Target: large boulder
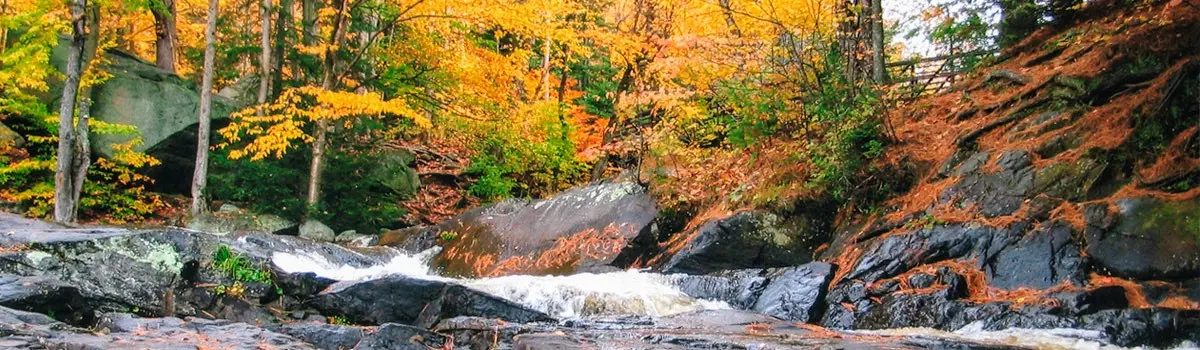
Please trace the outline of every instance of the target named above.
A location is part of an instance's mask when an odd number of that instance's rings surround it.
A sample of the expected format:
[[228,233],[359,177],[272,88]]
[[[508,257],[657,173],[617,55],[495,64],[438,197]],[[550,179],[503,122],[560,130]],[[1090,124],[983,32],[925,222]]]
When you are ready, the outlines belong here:
[[299,235],[300,237],[316,241],[329,242],[335,241],[336,238],[336,234],[334,230],[319,221],[312,219],[307,219],[299,228]]
[[455,283],[401,276],[389,276],[384,278],[355,282],[339,282],[329,287],[318,295],[312,302],[317,308],[332,315],[343,316],[354,323],[371,324],[398,323],[428,327],[435,325],[439,320],[460,316],[474,316],[500,319],[512,322],[552,321],[550,316],[489,294],[480,292]]
[[377,166],[368,174],[369,179],[376,182],[385,188],[406,199],[415,194],[420,185],[420,179],[414,167],[416,158],[412,152],[406,149],[384,148],[378,152]]
[[[148,170],[148,175],[157,180],[153,186],[154,190],[175,193],[188,193],[191,178],[180,174],[192,174],[195,161],[199,104],[199,88],[196,82],[186,80],[175,74],[161,70],[154,65],[131,54],[117,49],[109,49],[104,52],[105,65],[101,67],[110,77],[92,89],[91,117],[97,121],[133,127],[137,132],[99,133],[93,128],[91,139],[92,150],[96,156],[111,158],[117,150],[112,146],[136,140],[131,150],[147,153],[159,159],[161,164]],[[213,95],[211,115],[214,130],[227,125],[229,115],[242,105],[219,95]],[[64,36],[52,52],[51,64],[62,71],[65,66],[69,41]],[[58,107],[62,86],[61,79],[55,79],[50,82],[50,91],[42,99],[49,105]],[[215,142],[218,136],[215,132],[211,134]]]
[[827,263],[815,262],[798,266],[785,268],[751,269],[723,271],[708,275],[680,275],[676,283],[682,291],[692,297],[723,301],[736,308],[753,311],[791,321],[816,322],[820,320],[825,308],[825,295],[833,275],[835,267]]
[[1172,202],[1149,197],[1139,197],[1118,200],[1115,204],[1116,211],[1110,213],[1109,206],[1102,204],[1086,205],[1084,212],[1086,223],[1087,252],[1103,273],[1121,277],[1143,279],[1187,279],[1200,277],[1200,199]]
[[[171,136],[197,123],[199,107],[199,90],[194,82],[185,80],[175,74],[161,70],[154,65],[126,52],[118,50],[105,50],[104,57],[108,64],[102,68],[111,76],[92,90],[92,119],[109,123],[132,126],[137,129],[138,135],[93,134],[91,139],[93,150],[98,156],[111,157],[114,151],[112,145],[127,142],[139,137],[142,142],[133,146],[134,151],[146,152]],[[220,96],[214,96],[212,119],[225,119],[236,109],[230,101]],[[66,65],[67,41],[63,39],[53,51],[51,63],[61,71]],[[61,86],[54,86],[51,91],[61,91]],[[53,96],[52,103],[56,103],[60,96]],[[192,143],[194,152],[195,139],[193,135]]]
[[433,260],[433,265],[446,275],[472,277],[518,274],[568,274],[585,271],[608,270],[624,255],[633,255],[654,242],[651,224],[657,214],[656,204],[639,184],[618,181],[597,183],[572,189],[548,199],[535,201],[511,199],[473,210],[431,227],[392,231],[384,234],[378,243],[420,252],[438,245],[444,248]]
[[743,211],[724,218],[711,219],[690,232],[678,233],[691,238],[680,242],[682,246],[676,249],[668,249],[667,253],[678,251],[660,267],[666,273],[704,274],[724,270],[791,266],[812,261],[816,250],[827,238],[825,218],[806,215],[794,215],[786,218],[770,213],[759,211]]
[[20,135],[2,123],[0,123],[0,150],[11,148],[20,148],[24,146],[25,142],[24,138]]
[[294,233],[297,228],[297,224],[280,216],[269,214],[259,214],[238,210],[213,213],[205,213],[194,216],[187,222],[187,228],[194,230],[216,234],[226,234],[238,232],[284,233]]

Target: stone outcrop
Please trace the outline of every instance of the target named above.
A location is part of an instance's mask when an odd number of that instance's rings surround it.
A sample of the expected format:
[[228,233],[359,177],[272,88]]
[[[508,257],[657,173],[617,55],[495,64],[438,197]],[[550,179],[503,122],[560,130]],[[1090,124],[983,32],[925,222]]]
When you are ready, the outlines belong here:
[[516,274],[562,274],[613,269],[614,262],[624,255],[634,255],[655,243],[650,225],[657,214],[656,204],[637,183],[617,181],[600,183],[574,188],[548,199],[531,201],[511,199],[469,211],[442,223],[429,227],[392,231],[382,235],[379,244],[399,247],[416,252],[439,246],[444,249],[433,259],[433,266],[449,276],[477,277]]
[[827,220],[816,215],[793,215],[786,218],[775,214],[759,211],[742,211],[728,217],[712,219],[691,231],[677,233],[691,238],[680,242],[682,248],[674,249],[668,248],[667,254],[677,250],[660,268],[667,273],[702,274],[724,270],[792,266],[812,261],[815,249],[827,240]]

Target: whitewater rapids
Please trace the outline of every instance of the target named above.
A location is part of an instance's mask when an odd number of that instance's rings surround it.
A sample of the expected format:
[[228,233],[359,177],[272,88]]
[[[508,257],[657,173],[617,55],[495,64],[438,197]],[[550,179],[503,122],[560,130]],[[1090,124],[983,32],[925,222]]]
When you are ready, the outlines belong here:
[[[320,255],[306,252],[273,252],[272,262],[283,271],[290,273],[313,273],[318,276],[340,281],[368,280],[393,275],[457,283],[501,297],[562,319],[609,315],[642,315],[656,317],[708,309],[730,309],[728,303],[690,297],[677,287],[683,275],[666,275],[636,270],[601,273],[583,273],[566,276],[538,276],[518,275],[488,278],[467,279],[439,276],[430,269],[429,260],[438,252],[436,248],[416,254],[396,253],[387,263],[364,267],[356,267],[332,263]],[[957,331],[949,332],[923,328],[905,328],[871,331],[848,331],[851,333],[981,341],[987,343],[1047,349],[1125,349],[1107,343],[1100,332],[1070,329],[1012,329],[997,331],[986,331],[970,325]],[[1197,349],[1195,344],[1185,342],[1174,349]]]

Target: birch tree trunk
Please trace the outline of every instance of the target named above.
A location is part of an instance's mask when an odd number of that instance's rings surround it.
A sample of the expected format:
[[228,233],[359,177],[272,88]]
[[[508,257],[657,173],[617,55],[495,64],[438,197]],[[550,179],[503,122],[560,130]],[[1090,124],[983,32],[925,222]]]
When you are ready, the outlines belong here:
[[[312,147],[312,156],[310,166],[310,175],[306,202],[309,211],[315,209],[320,199],[321,177],[326,156],[327,141],[330,125],[327,119],[317,119],[314,134],[314,141]],[[324,55],[322,89],[330,91],[337,87],[336,76],[334,71],[337,64],[335,47],[340,47],[344,37],[344,22],[347,3],[346,0],[334,0],[334,5],[337,9],[333,22],[333,28],[330,41],[331,45],[326,48]]]
[[262,54],[260,60],[259,89],[257,99],[257,103],[261,106],[258,110],[258,115],[262,116],[263,112],[261,105],[266,103],[270,87],[271,75],[271,31],[270,27],[271,23],[271,0],[262,0],[261,17],[261,45]]
[[86,0],[71,0],[70,11],[72,30],[70,47],[65,72],[65,79],[59,113],[59,135],[55,182],[55,192],[54,221],[61,223],[72,223],[76,220],[77,202],[73,194],[73,188],[76,183],[72,169],[75,154],[76,140],[74,118],[75,106],[81,78],[83,54],[85,49],[87,16],[85,12],[87,5]]
[[872,55],[873,53],[872,66],[873,80],[878,84],[886,84],[885,58],[884,47],[883,16],[883,12],[881,0],[871,0],[871,25]]
[[192,192],[191,215],[197,215],[208,210],[204,191],[206,186],[210,132],[210,119],[212,95],[213,75],[215,56],[214,46],[219,0],[210,0],[205,32],[205,52],[203,68],[200,101],[198,121],[197,151],[192,186]]
[[[73,202],[78,206],[87,172],[91,162],[89,125],[92,102],[92,85],[80,88],[78,107],[78,120],[75,126],[75,153],[72,160],[73,182],[71,190]],[[99,5],[94,4],[86,8],[88,18],[86,22],[89,30],[85,40],[83,57],[81,65],[81,75],[87,72],[97,53],[100,36],[100,18]]]

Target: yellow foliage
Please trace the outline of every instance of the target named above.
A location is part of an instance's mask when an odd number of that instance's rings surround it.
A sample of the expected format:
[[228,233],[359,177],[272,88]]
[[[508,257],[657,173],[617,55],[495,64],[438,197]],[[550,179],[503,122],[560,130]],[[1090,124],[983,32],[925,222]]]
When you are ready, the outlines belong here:
[[429,119],[414,109],[403,98],[385,99],[379,94],[371,92],[361,94],[341,91],[330,91],[310,86],[286,89],[274,102],[261,106],[254,106],[235,113],[230,118],[234,121],[218,132],[228,140],[217,147],[226,147],[246,139],[248,143],[243,148],[230,150],[230,158],[237,159],[249,156],[252,161],[269,157],[281,158],[293,145],[295,141],[310,142],[314,139],[303,130],[310,123],[322,120],[350,123],[352,118],[363,117],[395,116],[407,118],[420,127],[428,127],[432,124]]

